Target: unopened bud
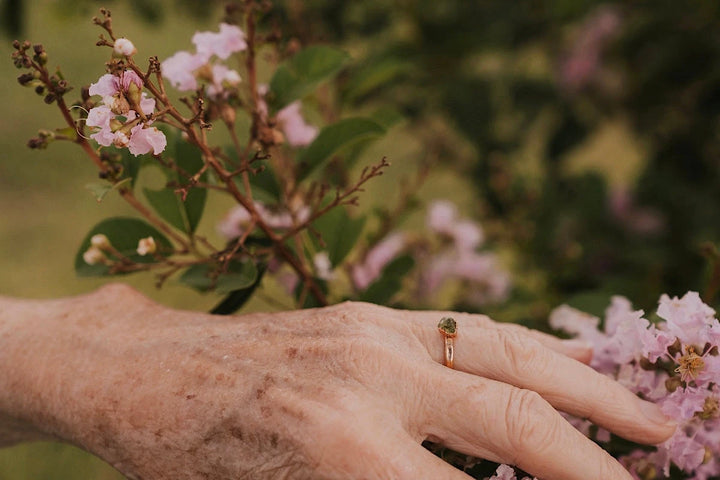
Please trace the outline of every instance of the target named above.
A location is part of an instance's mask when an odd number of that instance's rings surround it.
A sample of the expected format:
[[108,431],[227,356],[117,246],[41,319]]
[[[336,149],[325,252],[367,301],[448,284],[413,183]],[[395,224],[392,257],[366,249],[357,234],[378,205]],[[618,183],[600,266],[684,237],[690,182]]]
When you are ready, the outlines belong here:
[[670,356],[675,357],[677,354],[682,352],[682,344],[680,340],[681,339],[676,338],[675,342],[668,347],[667,350]]
[[33,49],[34,53],[38,55],[44,52],[44,48],[43,48],[42,44],[35,44],[34,46],[33,44]]
[[96,234],[91,237],[90,242],[93,247],[103,250],[110,248],[111,246],[110,242],[107,236],[103,234]]
[[40,95],[44,95],[45,93],[45,87],[42,85],[38,85],[35,89],[36,94]]
[[46,104],[52,104],[56,99],[56,98],[55,94],[50,93],[45,96],[44,99],[43,99]]
[[138,52],[137,50],[131,41],[126,38],[119,38],[115,41],[113,49],[116,54],[126,56],[130,56]]
[[18,78],[18,82],[23,86],[26,86],[35,79],[34,75],[31,73],[23,73],[25,74],[21,74]]
[[157,248],[154,238],[152,236],[140,239],[138,245],[137,249],[137,253],[142,256],[155,253]]
[[35,54],[34,59],[41,65],[43,65],[47,64],[48,58],[46,51],[41,53],[36,55]]
[[32,137],[34,138],[29,139],[27,143],[27,146],[32,149],[42,149],[46,148],[48,143],[46,139],[42,139],[37,137]]
[[227,124],[231,125],[235,123],[236,119],[236,112],[234,108],[226,103],[222,103],[220,109],[221,117]]
[[668,378],[665,382],[665,386],[667,390],[667,391],[671,393],[676,391],[681,385],[682,387],[682,381],[679,377],[675,376]]
[[106,257],[104,253],[98,248],[92,246],[83,253],[83,259],[86,263],[90,265],[94,265],[100,263],[104,263]]
[[132,108],[138,112],[142,112],[142,108],[140,106],[142,98],[142,88],[134,82],[130,82],[127,91],[127,95],[128,99],[126,100]]

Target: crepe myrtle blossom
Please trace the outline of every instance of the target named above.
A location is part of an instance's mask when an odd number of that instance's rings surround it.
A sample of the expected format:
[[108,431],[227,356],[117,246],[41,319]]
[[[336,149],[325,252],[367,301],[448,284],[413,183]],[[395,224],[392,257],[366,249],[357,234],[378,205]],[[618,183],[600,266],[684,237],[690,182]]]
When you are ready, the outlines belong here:
[[293,147],[303,147],[309,145],[318,136],[318,128],[312,125],[307,123],[301,113],[301,101],[295,101],[277,112],[276,118],[278,125],[282,131],[289,145]]
[[380,241],[367,253],[362,261],[351,268],[351,279],[355,287],[359,290],[364,290],[374,281],[379,277],[386,265],[398,256],[407,246],[407,235],[401,232],[398,232],[390,234]]
[[168,144],[165,135],[155,127],[149,125],[153,122],[148,117],[152,115],[155,107],[155,100],[147,97],[146,93],[142,92],[143,81],[133,70],[126,70],[117,75],[105,74],[95,83],[91,84],[89,91],[90,95],[97,95],[102,97],[102,102],[97,106],[89,110],[86,121],[86,125],[96,130],[89,136],[103,146],[115,145],[120,148],[128,148],[133,155],[139,155],[151,152],[156,155],[160,154]]
[[475,305],[483,305],[488,303],[501,301],[507,298],[511,285],[510,275],[502,266],[498,256],[493,252],[478,252],[484,241],[484,234],[480,225],[468,219],[460,218],[456,205],[446,200],[436,200],[429,205],[426,218],[426,225],[429,231],[435,234],[442,240],[440,250],[426,257],[421,264],[421,274],[419,293],[421,297],[427,298],[439,290],[448,281],[457,280],[468,284],[465,300]]
[[[515,472],[513,468],[507,465],[499,465],[494,475],[484,480],[517,480]],[[537,478],[523,477],[522,480],[537,480]]]
[[[291,228],[295,225],[305,222],[309,217],[310,211],[308,207],[302,206],[295,211],[291,211],[285,208],[273,208],[256,201],[254,204],[254,208],[260,218],[268,227],[279,230],[286,230]],[[243,206],[237,205],[231,209],[217,225],[217,232],[230,241],[243,235],[247,229],[253,227],[252,216]]]
[[[661,295],[657,311],[658,323],[652,323],[645,318],[643,310],[634,310],[627,299],[614,296],[605,314],[604,321],[567,306],[558,307],[550,314],[550,325],[591,343],[595,349],[591,366],[604,373],[647,400],[657,403],[663,412],[679,424],[672,438],[650,450],[638,448],[619,458],[636,479],[669,479],[672,464],[681,470],[685,479],[704,480],[720,476],[720,357],[717,352],[720,345],[720,325],[713,309],[704,303],[696,292],[689,292],[680,298]],[[597,442],[606,442],[608,437],[596,438]],[[612,442],[605,446],[612,452]]]
[[196,48],[196,52],[179,51],[161,63],[162,75],[177,89],[181,91],[196,91],[202,83],[206,86],[206,94],[213,99],[226,98],[229,94],[229,89],[240,84],[241,78],[237,71],[233,70],[222,64],[214,61],[213,57],[223,60],[229,59],[230,54],[245,50],[247,46],[244,33],[238,26],[221,23],[219,32],[196,32],[192,40]]
[[[306,122],[301,112],[302,106],[301,101],[297,100],[278,111],[275,117],[277,125],[282,132],[284,138],[291,147],[303,147],[308,145],[314,141],[319,132],[318,128]],[[269,115],[269,109],[265,98],[269,92],[269,88],[267,84],[258,85],[259,102],[258,109],[261,115],[267,123]]]

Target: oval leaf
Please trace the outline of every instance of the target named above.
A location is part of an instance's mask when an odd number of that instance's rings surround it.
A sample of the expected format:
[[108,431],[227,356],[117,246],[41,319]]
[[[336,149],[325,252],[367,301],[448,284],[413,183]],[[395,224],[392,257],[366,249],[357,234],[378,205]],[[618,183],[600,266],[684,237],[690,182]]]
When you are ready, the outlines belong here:
[[[90,265],[84,261],[83,254],[90,246],[90,240],[93,235],[104,234],[109,240],[113,248],[122,255],[137,263],[151,263],[156,261],[153,255],[139,256],[136,251],[140,238],[153,237],[157,246],[157,253],[161,255],[168,255],[173,251],[173,247],[169,240],[156,229],[139,219],[118,217],[104,220],[95,226],[87,235],[81,244],[75,259],[75,270],[78,276],[105,276],[110,275],[110,266],[102,264]],[[107,256],[112,259],[112,253]]]
[[315,140],[299,155],[300,169],[298,176],[298,181],[303,179],[330,159],[332,155],[342,148],[364,139],[375,137],[385,133],[385,129],[373,120],[362,118],[348,118],[323,128]]
[[249,260],[244,262],[231,262],[228,271],[219,275],[215,276],[218,266],[205,264],[190,266],[182,275],[179,280],[183,283],[199,291],[207,291],[214,290],[218,293],[225,294],[238,290],[248,288],[254,284],[258,276],[258,269],[253,261]]
[[[322,237],[327,252],[332,266],[335,268],[340,265],[343,260],[356,244],[364,226],[366,217],[352,218],[347,214],[346,208],[340,207],[336,207],[313,222],[313,226]],[[316,246],[318,249],[323,248],[318,241]]]
[[271,105],[274,110],[279,110],[293,101],[301,98],[310,93],[323,81],[336,74],[350,58],[347,53],[339,49],[327,46],[313,46],[302,50],[294,56],[279,66],[270,82],[270,89],[272,93]]

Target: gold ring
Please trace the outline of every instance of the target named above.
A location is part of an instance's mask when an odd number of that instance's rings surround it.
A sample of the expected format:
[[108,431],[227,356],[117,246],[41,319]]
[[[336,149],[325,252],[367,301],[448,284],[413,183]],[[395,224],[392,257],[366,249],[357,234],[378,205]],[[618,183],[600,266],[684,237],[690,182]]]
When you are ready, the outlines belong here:
[[445,344],[445,367],[454,368],[454,340],[457,335],[457,323],[452,317],[443,317],[438,324],[438,330],[443,335]]

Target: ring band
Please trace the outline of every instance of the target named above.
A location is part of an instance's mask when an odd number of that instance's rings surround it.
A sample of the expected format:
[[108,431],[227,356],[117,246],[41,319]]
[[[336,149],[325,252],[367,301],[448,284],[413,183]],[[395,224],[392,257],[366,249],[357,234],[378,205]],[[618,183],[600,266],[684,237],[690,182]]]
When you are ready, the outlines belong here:
[[444,338],[444,342],[445,346],[444,351],[445,360],[444,365],[449,368],[454,368],[454,340],[457,335],[457,323],[452,317],[443,317],[438,324],[437,328]]

